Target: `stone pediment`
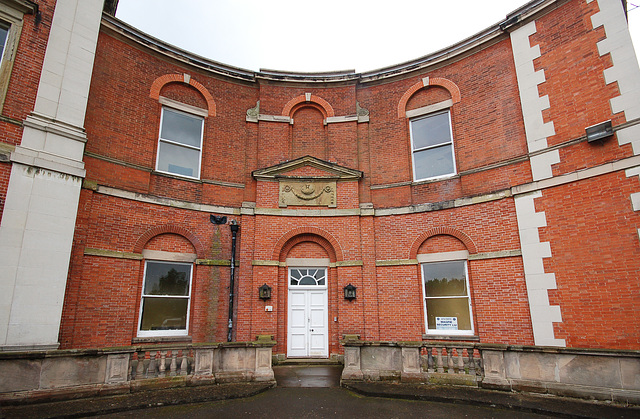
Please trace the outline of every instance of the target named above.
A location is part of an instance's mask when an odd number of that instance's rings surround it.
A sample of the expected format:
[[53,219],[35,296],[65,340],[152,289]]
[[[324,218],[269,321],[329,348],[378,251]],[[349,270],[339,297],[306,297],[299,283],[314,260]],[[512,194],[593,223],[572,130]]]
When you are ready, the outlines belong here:
[[344,167],[336,164],[321,160],[311,156],[306,156],[297,159],[269,167],[257,170],[252,173],[253,177],[258,180],[295,179],[306,179],[311,180],[316,179],[323,180],[358,180],[364,174],[360,171]]
[[337,181],[352,180],[356,181],[362,177],[362,172],[344,167],[309,156],[305,156],[294,160],[270,167],[254,171],[253,176],[258,180],[279,181],[279,192],[278,203],[280,207],[295,206],[323,206],[336,208],[337,204]]

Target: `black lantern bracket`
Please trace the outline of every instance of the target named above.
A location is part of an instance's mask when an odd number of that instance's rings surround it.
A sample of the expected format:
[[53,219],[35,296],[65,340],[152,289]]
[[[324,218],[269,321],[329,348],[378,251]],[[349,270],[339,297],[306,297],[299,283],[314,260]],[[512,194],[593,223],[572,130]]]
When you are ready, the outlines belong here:
[[271,298],[271,294],[272,288],[265,283],[261,286],[259,288],[259,298],[265,301]]
[[350,301],[354,300],[356,297],[356,291],[357,287],[353,286],[350,282],[348,285],[344,287],[344,298]]

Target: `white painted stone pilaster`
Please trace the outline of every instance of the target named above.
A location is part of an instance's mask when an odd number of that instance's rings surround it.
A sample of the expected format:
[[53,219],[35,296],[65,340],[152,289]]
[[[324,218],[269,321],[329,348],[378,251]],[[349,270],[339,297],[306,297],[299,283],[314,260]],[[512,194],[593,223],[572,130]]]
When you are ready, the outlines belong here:
[[531,193],[515,196],[515,202],[524,268],[527,291],[535,344],[545,346],[566,346],[565,339],[555,339],[553,327],[553,322],[562,322],[560,307],[550,305],[548,295],[548,289],[556,289],[555,274],[545,272],[543,260],[552,256],[550,243],[540,241],[538,228],[547,226],[545,212],[535,212],[534,199],[542,196],[542,191],[536,191]]
[[[610,102],[612,113],[624,112],[627,122],[640,117],[640,70],[631,39],[621,1],[609,0],[596,0],[600,11],[596,13],[590,18],[594,29],[603,26],[606,38],[597,43],[598,51],[601,56],[609,54],[614,65],[603,71],[606,84],[617,82],[620,95],[611,99]],[[636,125],[617,131],[619,145],[631,143],[634,155],[640,154],[640,125]],[[589,3],[595,0],[585,0]]]
[[[534,60],[541,56],[539,45],[530,46],[529,37],[536,32],[535,20],[510,33],[524,123],[527,144],[530,154],[547,148],[547,138],[556,134],[553,122],[544,123],[542,111],[550,107],[549,99],[546,95],[541,97],[537,87],[546,80],[543,70],[535,71]],[[534,181],[552,177],[551,165],[561,162],[558,150],[554,150],[532,156],[530,162]]]
[[[640,211],[640,192],[634,193],[630,195],[633,211]],[[628,169],[625,171],[626,177],[639,176],[640,178],[640,166],[639,166]],[[638,229],[638,235],[640,240],[640,229]]]
[[86,137],[83,126],[103,3],[103,0],[57,0],[33,112],[24,122],[22,141],[11,155],[12,167],[0,229],[0,348],[8,349],[57,347],[62,309],[82,178],[85,173],[82,159]]

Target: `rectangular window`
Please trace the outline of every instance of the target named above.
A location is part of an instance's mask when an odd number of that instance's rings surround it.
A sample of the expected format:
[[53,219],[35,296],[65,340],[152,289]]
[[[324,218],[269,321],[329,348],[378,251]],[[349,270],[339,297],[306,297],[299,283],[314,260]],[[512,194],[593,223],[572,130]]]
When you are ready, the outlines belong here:
[[448,335],[473,335],[472,311],[468,284],[466,260],[426,263],[422,264],[424,302],[427,334]]
[[141,306],[139,329],[138,336],[168,336],[187,335],[189,322],[190,294],[191,288],[192,264],[170,262],[146,261]]
[[456,174],[454,158],[453,142],[452,138],[450,117],[449,110],[420,117],[411,120],[410,124],[414,177],[415,181],[430,179],[445,176]]
[[158,150],[157,166],[156,170],[164,172],[194,178],[200,178],[201,152],[204,118],[164,107],[162,111]]

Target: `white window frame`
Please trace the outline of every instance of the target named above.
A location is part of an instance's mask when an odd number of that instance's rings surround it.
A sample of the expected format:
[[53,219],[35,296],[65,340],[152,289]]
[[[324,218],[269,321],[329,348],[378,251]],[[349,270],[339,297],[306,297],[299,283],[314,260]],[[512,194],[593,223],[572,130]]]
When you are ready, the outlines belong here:
[[[409,119],[411,143],[411,151],[413,171],[413,177],[415,182],[448,178],[455,176],[457,172],[452,124],[451,119],[450,100],[449,100],[405,113]],[[448,115],[449,135],[449,140],[450,141],[416,149],[414,144],[413,123],[416,121],[440,115],[445,113]],[[429,177],[418,178],[417,174],[417,165],[415,159],[416,153],[427,150],[439,148],[450,144],[451,148],[452,172]]]
[[[448,252],[428,254],[418,255],[418,261],[420,265],[420,271],[422,294],[425,331],[425,335],[442,336],[474,336],[475,332],[473,310],[471,296],[471,291],[469,285],[468,262],[468,251],[455,251],[453,252]],[[424,265],[431,263],[439,263],[442,262],[464,262],[465,277],[469,312],[470,330],[447,330],[429,329],[427,306],[427,299],[425,287]],[[461,298],[458,296],[453,297],[429,297],[430,299],[439,298]]]
[[[144,269],[144,273],[142,281],[142,285],[137,332],[137,337],[161,337],[184,336],[188,336],[190,324],[191,297],[192,291],[194,267],[192,263],[186,262],[179,260],[163,260],[145,259]],[[186,325],[185,329],[165,330],[141,330],[144,304],[145,298],[174,298],[187,299]],[[148,262],[166,264],[178,264],[188,266],[190,267],[190,272],[188,292],[187,296],[149,295],[145,294],[145,290]],[[169,252],[161,252],[165,253],[169,254]]]
[[[162,97],[160,102],[162,105],[160,123],[159,128],[155,170],[161,173],[165,173],[170,175],[192,179],[200,179],[202,168],[202,155],[204,131],[204,122],[208,111],[188,105],[184,104]],[[162,129],[164,121],[164,116],[166,110],[200,120],[201,124],[200,133],[200,143],[199,147],[192,146],[171,140],[162,138]],[[160,161],[160,148],[162,143],[169,144],[187,149],[198,151],[198,170],[196,176],[190,176],[159,169]]]
[[32,5],[25,2],[13,0],[6,0],[0,3],[0,21],[9,26],[7,35],[0,59],[0,112],[2,111],[16,55],[23,25],[24,13],[33,13],[37,10],[36,5]]

